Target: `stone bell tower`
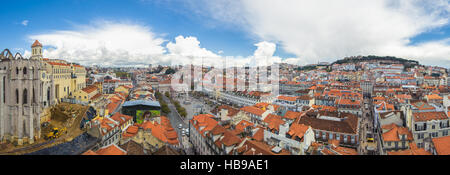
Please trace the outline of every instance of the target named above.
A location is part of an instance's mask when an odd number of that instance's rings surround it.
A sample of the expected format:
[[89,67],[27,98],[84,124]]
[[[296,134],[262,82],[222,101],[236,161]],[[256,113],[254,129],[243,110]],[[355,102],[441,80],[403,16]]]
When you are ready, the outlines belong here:
[[32,47],[32,54],[31,59],[40,60],[42,60],[43,56],[42,55],[42,45],[38,40],[34,40],[36,41],[32,44],[31,49]]

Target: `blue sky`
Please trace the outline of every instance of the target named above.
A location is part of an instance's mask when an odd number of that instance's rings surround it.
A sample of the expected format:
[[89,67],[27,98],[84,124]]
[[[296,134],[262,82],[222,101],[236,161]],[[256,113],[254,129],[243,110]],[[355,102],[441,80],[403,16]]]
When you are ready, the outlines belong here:
[[[0,19],[6,27],[1,28],[0,37],[4,39],[0,43],[0,48],[28,48],[31,42],[29,35],[45,33],[56,30],[71,30],[74,25],[88,24],[93,20],[131,21],[150,26],[153,32],[160,34],[169,41],[173,41],[175,37],[179,35],[188,36],[196,36],[203,47],[215,52],[223,51],[225,56],[243,56],[252,55],[255,49],[254,44],[258,42],[255,38],[246,34],[243,30],[228,27],[224,28],[210,25],[203,22],[201,17],[187,14],[181,9],[174,8],[184,8],[172,2],[164,4],[131,0],[126,1],[122,0],[96,0],[94,1],[86,0],[64,1],[58,0],[36,1],[17,1],[10,1],[0,7],[1,12]],[[294,55],[278,50],[275,54],[285,57]],[[29,21],[27,26],[20,24],[25,20]]]
[[[389,55],[418,60],[422,63],[450,65],[449,54],[450,27],[448,23],[448,0],[442,0],[438,3],[425,1],[411,4],[407,1],[395,8],[388,6],[390,0],[381,0],[386,3],[376,3],[364,0],[360,1],[344,0],[338,4],[325,6],[333,1],[320,0],[312,2],[303,0],[279,2],[274,3],[266,0],[257,1],[247,0],[232,2],[224,0],[152,0],[67,0],[25,1],[18,0],[5,2],[0,6],[2,26],[0,30],[0,48],[8,48],[14,51],[25,52],[34,39],[41,39],[48,42],[42,44],[56,49],[43,52],[49,56],[71,59],[74,55],[65,54],[77,51],[58,49],[58,37],[68,37],[60,32],[79,32],[88,36],[88,32],[94,30],[100,33],[103,29],[97,21],[102,21],[122,25],[135,25],[144,27],[145,32],[154,35],[151,40],[163,39],[162,43],[156,45],[166,51],[160,54],[176,53],[165,46],[168,42],[175,43],[176,36],[195,37],[191,43],[200,42],[199,46],[185,47],[198,49],[202,53],[224,56],[237,56],[248,57],[253,55],[256,49],[268,50],[269,56],[279,57],[289,63],[298,64],[315,63],[319,61],[331,61],[347,56],[376,54],[374,55]],[[72,60],[88,64],[97,64],[102,62],[84,60],[97,59],[91,55],[79,55],[84,58]],[[352,9],[353,7],[370,8],[370,10],[360,11],[365,15],[353,15],[359,12],[347,13],[346,8]],[[276,44],[276,48],[260,48],[254,45],[261,42],[268,42]],[[65,38],[63,45],[67,46],[72,42]],[[180,44],[175,47],[183,50],[184,46]],[[84,32],[82,28],[92,28]],[[67,47],[64,49],[72,49],[78,47]],[[138,59],[134,62],[146,62]],[[176,54],[187,55],[183,52]],[[152,52],[152,56],[159,52]],[[112,53],[107,57],[114,57]],[[127,58],[119,57],[118,60]]]

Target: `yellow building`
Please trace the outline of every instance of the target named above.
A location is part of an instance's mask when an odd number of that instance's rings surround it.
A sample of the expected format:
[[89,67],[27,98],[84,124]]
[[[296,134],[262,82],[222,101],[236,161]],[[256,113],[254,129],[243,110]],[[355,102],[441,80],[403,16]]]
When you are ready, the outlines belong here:
[[86,86],[86,69],[82,66],[64,61],[65,60],[54,60],[44,59],[46,66],[47,72],[48,72],[53,83],[54,89],[54,99],[59,102],[64,98],[70,97],[73,93],[82,89]]
[[102,95],[99,93],[99,89],[95,86],[94,85],[90,85],[90,86],[84,88],[73,93],[72,97],[76,99],[77,100],[88,103],[92,102],[90,101],[97,99],[95,98]]

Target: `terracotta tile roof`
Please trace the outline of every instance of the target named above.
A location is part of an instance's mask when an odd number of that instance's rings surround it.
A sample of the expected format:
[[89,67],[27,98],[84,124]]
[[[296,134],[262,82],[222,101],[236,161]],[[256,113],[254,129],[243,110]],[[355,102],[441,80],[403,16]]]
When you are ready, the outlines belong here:
[[254,134],[252,138],[257,141],[261,141],[262,142],[264,138],[264,128],[259,128]]
[[307,95],[305,95],[297,97],[298,98],[296,99],[303,100],[307,101],[313,99],[311,97]]
[[324,111],[335,112],[337,111],[337,107],[333,106],[317,105],[312,105],[312,108],[322,110]]
[[261,102],[260,103],[256,103],[254,106],[260,109],[265,108],[267,108],[270,104],[269,103]]
[[355,134],[357,133],[358,123],[358,118],[356,115],[348,113],[339,113],[341,119],[342,117],[343,121],[327,120],[328,119],[317,118],[318,113],[316,112],[308,112],[307,115],[301,117],[298,121],[299,124],[302,124],[310,126],[314,129],[336,132],[340,133]]
[[233,134],[233,133],[228,130],[227,129],[224,133],[223,137],[220,141],[226,146],[228,147],[229,146],[235,145],[239,144],[242,140],[237,136]]
[[336,103],[336,104],[341,105],[353,105],[357,106],[361,104],[361,101],[360,100],[344,99],[340,98],[342,99],[337,100]]
[[395,110],[394,105],[392,104],[390,104],[384,101],[379,101],[381,102],[375,102],[375,104],[377,108],[377,110],[386,111],[391,111]]
[[290,138],[295,139],[297,137],[303,140],[303,137],[306,132],[310,127],[306,125],[302,124],[293,123],[290,127],[288,133],[286,133],[293,137]]
[[104,147],[96,151],[97,154],[100,155],[126,155],[126,151],[122,149],[116,145],[115,144],[111,144],[111,145]]
[[445,112],[415,112],[414,114],[413,112],[413,117],[414,121],[419,122],[434,120],[443,120],[448,119],[448,117]]
[[52,62],[48,61],[50,62],[46,62],[51,65],[64,66],[71,66],[69,64],[54,62]]
[[217,125],[207,134],[210,135],[218,135],[223,134],[226,130],[223,126],[219,125]]
[[416,144],[414,142],[410,142],[412,143],[409,143],[410,149],[403,150],[397,151],[390,151],[386,153],[389,155],[431,155],[431,153],[427,151],[423,148],[418,148]]
[[297,97],[284,96],[280,95],[282,96],[278,96],[279,101],[280,100],[291,101],[295,102],[297,99]]
[[373,100],[381,101],[385,101],[386,100],[385,97],[379,96],[375,97],[374,96]]
[[126,115],[119,113],[121,112],[117,112],[112,116],[110,118],[120,123],[119,125],[122,126],[122,125],[130,120],[134,119],[132,118],[134,117]]
[[108,109],[109,113],[111,113],[115,111],[119,105],[121,101],[115,101],[117,102],[112,102],[107,105],[106,108]]
[[91,150],[89,150],[85,152],[80,155],[100,155]]
[[88,86],[82,89],[82,91],[87,92],[85,93],[90,93],[98,89],[98,87],[93,85],[89,85],[91,86]]
[[332,150],[336,152],[337,153],[339,154],[337,155],[358,155],[357,150],[355,149],[349,148],[338,146],[332,146],[331,149]]
[[408,94],[397,94],[396,96],[397,98],[406,99],[412,99],[412,96]]
[[254,125],[254,124],[246,120],[241,120],[235,127],[235,131],[236,129],[239,133],[244,131],[245,129],[245,128],[249,127],[253,127]]
[[144,128],[144,130],[150,129],[151,130],[151,134],[159,140],[163,142],[175,145],[179,144],[178,137],[176,132],[171,126],[167,126],[166,124],[162,122],[163,118],[161,121],[161,125],[156,122],[152,123],[152,121],[146,121],[140,126]]
[[95,100],[101,97],[103,95],[101,93],[97,93],[97,94],[90,98],[90,100]]
[[242,154],[243,155],[290,155],[290,154],[287,150],[283,149],[282,149],[280,153],[275,153],[272,151],[273,146],[271,146],[263,142],[261,142],[250,140],[246,140],[243,145],[239,148],[237,149],[238,153]]
[[327,148],[325,148],[321,150],[321,153],[324,155],[336,155],[336,154]]
[[265,111],[262,110],[253,106],[245,106],[241,108],[240,109],[240,110],[245,112],[253,114],[258,116],[262,116],[262,115]]
[[205,132],[208,132],[212,130],[218,123],[218,121],[214,120],[214,116],[210,114],[201,114],[199,115],[193,116],[193,117],[190,121],[191,123],[202,136],[205,137]]
[[262,121],[266,123],[267,123],[269,128],[271,129],[275,129],[275,130],[279,131],[279,126],[285,124],[285,122],[286,121],[282,120],[282,117],[277,115],[271,114],[270,114]]
[[434,145],[436,151],[438,155],[450,155],[450,136],[444,136],[446,137],[432,138],[432,141]]
[[131,126],[130,125],[124,133],[123,132],[123,137],[132,137],[136,135],[138,133],[139,127],[135,125]]
[[409,128],[397,126],[397,125],[393,123],[388,125],[384,125],[383,124],[382,129],[387,130],[389,131],[383,133],[382,136],[383,140],[386,141],[401,141],[401,135],[405,135],[406,136],[406,140],[411,141],[414,139],[412,133],[407,129]]
[[285,114],[284,118],[285,118],[289,119],[294,120],[298,118],[303,114],[305,113],[301,112],[297,112],[291,111],[287,111]]
[[127,155],[144,155],[144,149],[142,145],[138,143],[137,144],[134,140],[130,140],[124,144],[120,145],[119,147],[123,149],[123,150],[127,152]]
[[224,109],[228,111],[228,112],[227,116],[230,117],[235,116],[239,111],[239,110],[227,105],[220,105],[222,106],[218,106],[218,107],[213,109],[213,111],[210,111],[215,114],[219,114],[220,111],[224,110]]
[[42,47],[42,45],[38,40],[34,40],[36,41],[32,44],[32,48],[33,47],[39,46]]
[[426,95],[426,98],[429,100],[443,100],[443,97],[440,96],[436,94],[432,94],[430,95]]

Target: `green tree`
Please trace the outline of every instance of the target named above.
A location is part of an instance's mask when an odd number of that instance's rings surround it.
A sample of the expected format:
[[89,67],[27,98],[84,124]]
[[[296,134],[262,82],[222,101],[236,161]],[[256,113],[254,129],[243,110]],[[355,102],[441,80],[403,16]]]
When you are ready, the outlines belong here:
[[167,90],[167,92],[165,92],[165,96],[168,98],[170,98],[170,94]]
[[171,112],[171,111],[167,104],[166,103],[162,103],[161,105],[161,109],[163,113],[167,114]]

